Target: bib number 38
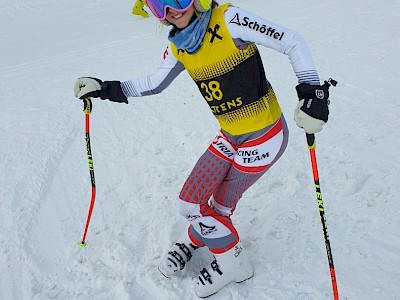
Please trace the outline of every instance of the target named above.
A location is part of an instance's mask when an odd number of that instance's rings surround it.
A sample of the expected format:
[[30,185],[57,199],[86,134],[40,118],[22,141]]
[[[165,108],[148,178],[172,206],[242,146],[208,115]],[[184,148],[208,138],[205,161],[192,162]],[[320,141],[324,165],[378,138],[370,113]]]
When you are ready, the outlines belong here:
[[220,101],[223,97],[223,93],[221,89],[220,83],[217,81],[214,80],[207,83],[203,82],[200,84],[201,91],[205,99],[210,102],[214,100]]

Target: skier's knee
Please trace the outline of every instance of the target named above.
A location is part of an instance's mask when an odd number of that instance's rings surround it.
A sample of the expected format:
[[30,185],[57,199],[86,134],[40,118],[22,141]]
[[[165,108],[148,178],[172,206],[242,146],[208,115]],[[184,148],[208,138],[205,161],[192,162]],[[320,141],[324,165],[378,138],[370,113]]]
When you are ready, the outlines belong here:
[[179,214],[189,220],[195,218],[202,216],[200,214],[200,205],[198,204],[190,203],[180,199],[178,201],[178,210]]

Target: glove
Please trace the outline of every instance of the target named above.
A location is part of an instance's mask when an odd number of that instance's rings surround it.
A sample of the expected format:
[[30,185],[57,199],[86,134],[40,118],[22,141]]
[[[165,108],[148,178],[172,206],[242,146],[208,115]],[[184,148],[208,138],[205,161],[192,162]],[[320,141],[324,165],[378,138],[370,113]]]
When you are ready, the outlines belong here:
[[299,127],[304,129],[306,133],[311,134],[319,132],[322,130],[322,126],[328,121],[329,109],[328,107],[329,103],[329,83],[325,83],[323,86],[317,85],[312,85],[303,83],[296,86],[296,88],[299,100],[300,100],[294,112],[294,119],[296,123]]
[[84,99],[90,97],[98,98],[99,97],[104,100],[107,99],[114,102],[125,103],[129,104],[127,98],[124,94],[122,90],[120,81],[104,81],[104,82],[99,79],[90,77],[82,77],[77,79],[74,88],[75,96],[80,99]]

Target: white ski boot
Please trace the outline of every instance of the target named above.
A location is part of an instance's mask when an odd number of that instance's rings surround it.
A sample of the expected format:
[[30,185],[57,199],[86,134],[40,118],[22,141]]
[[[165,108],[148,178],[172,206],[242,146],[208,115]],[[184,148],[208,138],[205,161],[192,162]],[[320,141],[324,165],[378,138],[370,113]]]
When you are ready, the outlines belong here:
[[247,254],[244,249],[240,241],[235,247],[224,253],[214,255],[215,259],[208,269],[204,268],[200,271],[196,288],[196,293],[198,297],[203,298],[207,297],[216,293],[224,286],[231,282],[241,282],[251,278],[254,273],[253,268]]
[[193,251],[199,248],[193,244],[189,237],[187,230],[176,242],[170,249],[164,257],[162,261],[158,267],[159,271],[166,277],[169,278],[177,272],[184,269],[187,262],[189,262],[192,257]]

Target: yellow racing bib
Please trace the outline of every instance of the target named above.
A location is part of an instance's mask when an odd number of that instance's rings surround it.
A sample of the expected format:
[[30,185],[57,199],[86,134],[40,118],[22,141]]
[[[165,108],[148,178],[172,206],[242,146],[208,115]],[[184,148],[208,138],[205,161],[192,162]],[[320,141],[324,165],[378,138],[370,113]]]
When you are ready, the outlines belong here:
[[274,123],[281,115],[281,110],[273,90],[266,78],[260,54],[255,44],[251,43],[240,49],[234,43],[225,23],[224,13],[229,3],[213,9],[211,19],[201,47],[196,53],[191,55],[183,50],[177,48],[171,42],[171,49],[173,54],[185,67],[187,71],[198,87],[200,91],[223,130],[233,135],[239,135],[259,130]]

